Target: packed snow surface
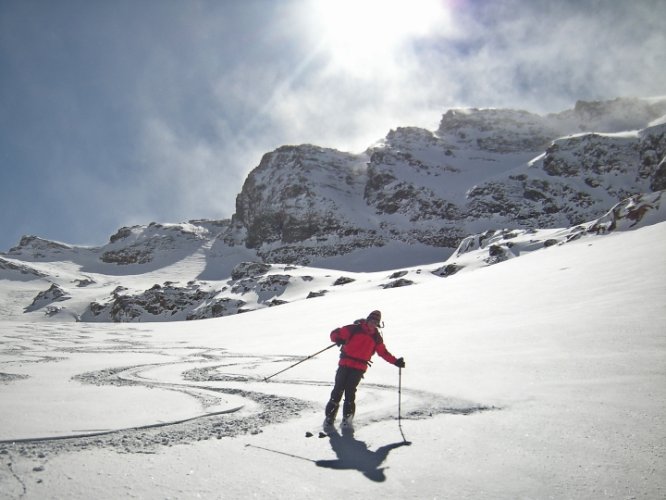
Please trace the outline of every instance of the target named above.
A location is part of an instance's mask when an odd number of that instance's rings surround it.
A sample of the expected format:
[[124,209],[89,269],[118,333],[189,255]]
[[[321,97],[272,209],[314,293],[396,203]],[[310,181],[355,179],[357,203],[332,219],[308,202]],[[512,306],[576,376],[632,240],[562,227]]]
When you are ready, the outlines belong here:
[[[488,266],[467,266],[466,271],[397,288],[366,286],[218,319],[182,322],[116,324],[37,320],[35,314],[0,320],[0,498],[380,498],[664,498],[666,494],[666,281],[666,223],[660,222],[637,229],[596,236],[589,235]],[[336,430],[320,438],[323,409],[330,392],[338,357],[335,347],[305,359],[330,345],[329,331],[366,315],[375,308],[383,311],[385,344],[392,353],[405,358],[407,366],[401,371],[377,357],[360,385],[354,431]],[[20,282],[4,282],[4,301],[25,301]],[[376,275],[359,273],[354,278],[372,283]],[[296,363],[292,369],[264,380]]]

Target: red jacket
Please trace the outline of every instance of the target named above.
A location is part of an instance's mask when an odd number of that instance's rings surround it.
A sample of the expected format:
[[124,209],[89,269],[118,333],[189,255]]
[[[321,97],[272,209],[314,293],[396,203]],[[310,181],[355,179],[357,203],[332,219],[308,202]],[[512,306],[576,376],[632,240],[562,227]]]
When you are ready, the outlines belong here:
[[341,354],[339,366],[345,366],[364,371],[368,368],[370,359],[376,351],[383,359],[392,364],[395,364],[397,360],[386,348],[381,335],[377,328],[367,323],[364,319],[357,323],[339,328],[332,331],[330,335],[331,341],[337,343],[342,342],[344,345],[341,350]]

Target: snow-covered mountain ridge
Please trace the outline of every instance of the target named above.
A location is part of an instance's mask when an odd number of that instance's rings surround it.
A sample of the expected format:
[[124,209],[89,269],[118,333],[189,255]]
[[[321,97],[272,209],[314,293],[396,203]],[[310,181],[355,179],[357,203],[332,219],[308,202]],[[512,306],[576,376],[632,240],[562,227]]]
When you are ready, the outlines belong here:
[[259,166],[251,172],[238,198],[233,224],[242,236],[237,240],[255,250],[263,260],[319,265],[331,256],[348,254],[358,249],[380,247],[390,243],[450,253],[465,236],[491,229],[510,227],[568,227],[600,216],[616,203],[629,196],[664,189],[666,148],[664,117],[666,101],[619,100],[602,103],[578,103],[573,110],[543,117],[523,111],[488,109],[451,110],[444,115],[436,132],[412,127],[392,130],[387,137],[358,156],[312,146],[284,147],[264,156]]
[[7,282],[12,294],[21,294],[22,312],[0,304],[0,312],[11,317],[25,312],[94,321],[151,321],[216,317],[358,287],[360,282],[383,287],[403,286],[497,262],[601,229],[599,220],[611,220],[618,227],[638,213],[654,222],[664,220],[660,200],[666,185],[666,99],[617,99],[609,102],[577,103],[574,109],[545,117],[518,110],[484,109],[455,109],[444,114],[436,132],[413,127],[398,128],[359,155],[311,145],[285,146],[267,154],[246,179],[231,220],[160,224],[120,228],[103,247],[79,247],[28,236],[0,258],[0,283]]
[[[104,271],[118,268],[115,264],[101,263],[96,270],[91,267],[100,249],[84,250],[32,239],[29,243],[40,249],[31,263],[0,256],[0,308],[6,317],[15,317],[30,313],[34,319],[56,318],[92,322],[130,322],[187,320],[220,317],[338,293],[358,293],[373,289],[387,289],[424,283],[496,264],[556,245],[562,245],[581,238],[595,238],[617,231],[629,230],[666,221],[665,191],[628,198],[598,219],[566,229],[538,229],[491,230],[465,238],[450,258],[444,262],[397,268],[391,271],[368,273],[342,271],[284,264],[267,264],[259,262],[241,262],[235,265],[226,279],[208,280],[202,278],[210,264],[206,257],[207,243],[200,228],[189,225],[160,225],[161,233],[155,224],[146,228],[148,242],[160,258],[144,264],[145,272],[132,275],[112,275]],[[169,249],[173,232],[183,235],[190,244],[188,248]],[[16,293],[23,293],[23,310],[11,309],[10,304],[16,302]],[[140,232],[135,229],[132,237],[140,241]],[[176,252],[182,259],[173,260]],[[155,245],[156,239],[165,245]]]

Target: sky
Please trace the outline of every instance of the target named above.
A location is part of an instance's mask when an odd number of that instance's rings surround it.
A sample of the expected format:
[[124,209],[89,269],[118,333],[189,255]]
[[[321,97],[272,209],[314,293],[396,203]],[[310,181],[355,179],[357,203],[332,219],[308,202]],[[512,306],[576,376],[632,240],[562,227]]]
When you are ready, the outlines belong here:
[[571,109],[576,101],[663,95],[666,70],[665,2],[658,0],[335,0],[190,0],[93,0],[0,0],[0,252],[9,250],[25,233],[72,244],[101,246],[123,225],[229,218],[235,212],[235,200],[248,173],[259,164],[262,155],[282,145],[308,143],[359,153],[397,126],[437,127],[441,115],[451,107],[513,107],[541,113]]

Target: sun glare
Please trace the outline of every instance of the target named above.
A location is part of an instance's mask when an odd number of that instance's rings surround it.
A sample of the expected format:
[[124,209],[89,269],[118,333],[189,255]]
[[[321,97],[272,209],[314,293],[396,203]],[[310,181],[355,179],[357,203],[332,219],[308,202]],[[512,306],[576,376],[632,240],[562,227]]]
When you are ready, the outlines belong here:
[[326,51],[336,65],[345,67],[358,69],[359,65],[373,65],[386,63],[408,40],[429,34],[437,25],[442,26],[442,21],[448,18],[444,1],[438,0],[313,0],[313,27],[316,31],[320,49]]

